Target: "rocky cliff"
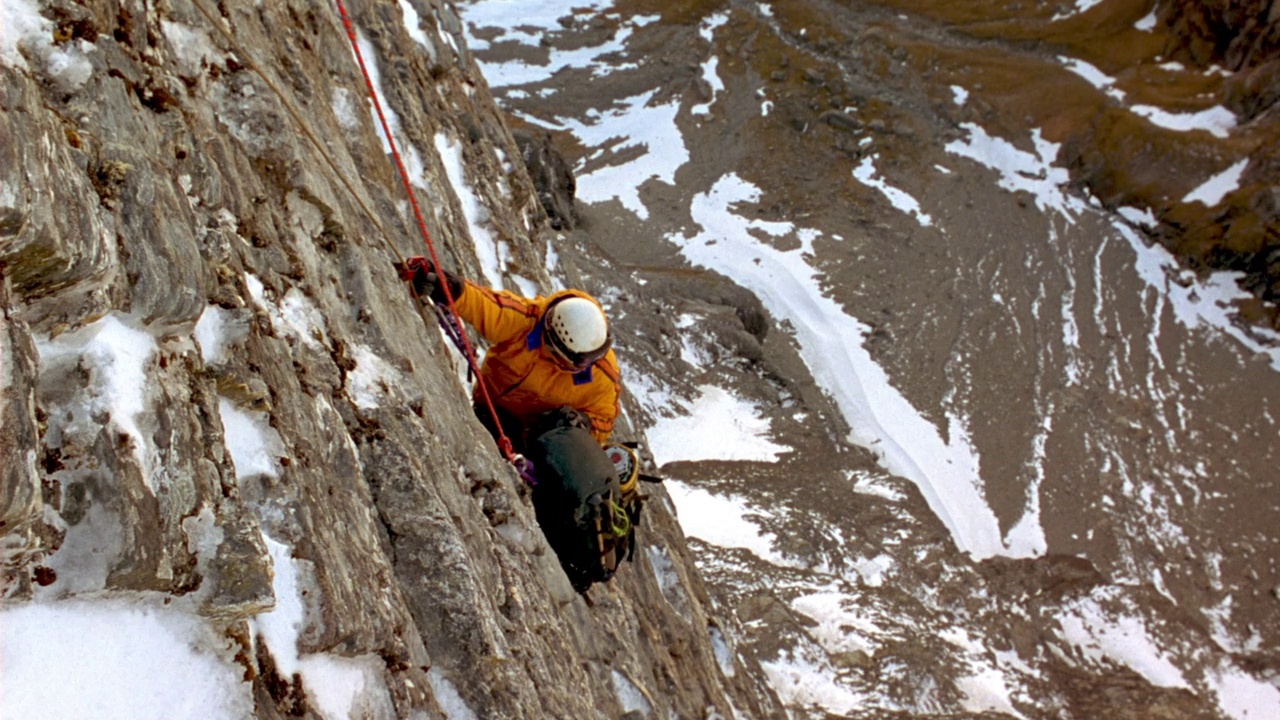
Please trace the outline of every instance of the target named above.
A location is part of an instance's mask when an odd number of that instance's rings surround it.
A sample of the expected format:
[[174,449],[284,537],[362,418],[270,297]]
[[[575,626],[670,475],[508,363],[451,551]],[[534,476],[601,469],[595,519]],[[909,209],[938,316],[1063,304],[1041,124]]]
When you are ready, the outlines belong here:
[[[368,92],[335,8],[310,2],[9,1],[0,52],[0,378],[4,605],[6,612],[36,604],[128,602],[190,614],[227,642],[220,655],[244,671],[237,688],[256,717],[332,717],[305,658],[358,665],[366,683],[358,707],[366,717],[772,717],[782,713],[753,658],[729,648],[662,488],[652,490],[636,560],[587,601],[573,592],[537,526],[527,495],[472,415],[463,375],[434,321],[416,313],[391,263],[425,249],[369,108]],[[518,149],[464,45],[455,11],[439,0],[361,0],[350,8],[431,232],[447,266],[528,293],[576,281],[573,252],[560,250]],[[297,603],[296,647],[283,647],[264,617]]]

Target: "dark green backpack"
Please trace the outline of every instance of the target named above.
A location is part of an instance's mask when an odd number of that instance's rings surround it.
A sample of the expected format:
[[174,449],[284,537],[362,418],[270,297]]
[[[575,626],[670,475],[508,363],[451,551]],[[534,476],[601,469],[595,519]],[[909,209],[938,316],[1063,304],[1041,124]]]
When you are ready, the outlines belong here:
[[582,594],[594,583],[610,581],[621,562],[632,557],[635,543],[635,526],[639,519],[640,501],[634,490],[624,494],[614,463],[588,431],[576,425],[563,425],[546,430],[531,443],[530,454],[535,466],[537,479],[532,498],[539,523],[575,589]]

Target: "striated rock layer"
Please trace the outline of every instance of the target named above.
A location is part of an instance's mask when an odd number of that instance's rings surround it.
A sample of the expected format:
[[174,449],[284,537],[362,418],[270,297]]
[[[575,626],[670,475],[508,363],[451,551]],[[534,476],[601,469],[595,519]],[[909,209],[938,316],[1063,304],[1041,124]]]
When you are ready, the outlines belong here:
[[[362,77],[335,8],[296,0],[262,3],[179,0],[160,3],[53,0],[0,46],[0,425],[4,608],[121,597],[186,608],[227,638],[251,688],[257,717],[320,716],[303,673],[293,672],[280,657],[317,654],[365,663],[390,700],[367,711],[374,717],[440,717],[459,701],[481,718],[781,716],[754,658],[728,651],[663,490],[652,490],[636,560],[586,602],[573,592],[537,527],[526,492],[475,420],[450,347],[430,319],[417,315],[391,263],[423,250],[403,189],[377,135]],[[350,8],[443,262],[470,275],[527,291],[550,288],[549,220],[516,146],[464,46],[454,10],[437,0],[360,1]],[[260,618],[279,603],[283,577],[295,581],[303,612],[296,648],[269,647]]]

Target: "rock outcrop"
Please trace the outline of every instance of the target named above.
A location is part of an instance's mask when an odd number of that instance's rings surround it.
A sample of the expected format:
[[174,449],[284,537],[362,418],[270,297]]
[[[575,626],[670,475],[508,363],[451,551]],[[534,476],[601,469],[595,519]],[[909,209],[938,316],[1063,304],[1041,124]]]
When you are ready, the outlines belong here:
[[[780,716],[782,712],[753,658],[724,648],[724,637],[663,490],[652,490],[637,559],[587,601],[573,592],[542,536],[521,483],[474,418],[448,343],[413,307],[391,263],[424,250],[402,187],[371,119],[365,85],[335,9],[307,2],[75,2],[52,0],[0,46],[0,416],[5,606],[78,598],[160,597],[198,613],[237,645],[259,717],[318,716],[301,675],[277,665],[281,651],[371,661],[389,700],[371,716],[440,717],[459,699],[480,718]],[[361,1],[350,9],[432,236],[447,266],[518,289],[550,288],[548,217],[516,146],[468,53],[452,7],[438,0]],[[285,570],[297,574],[304,614],[296,648],[266,647],[252,620],[276,605]]]

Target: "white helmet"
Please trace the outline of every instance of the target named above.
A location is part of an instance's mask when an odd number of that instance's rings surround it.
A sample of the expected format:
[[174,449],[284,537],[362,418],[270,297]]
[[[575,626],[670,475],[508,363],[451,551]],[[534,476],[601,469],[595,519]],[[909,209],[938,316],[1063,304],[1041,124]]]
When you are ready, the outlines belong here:
[[607,319],[602,309],[594,302],[585,298],[572,296],[554,303],[548,310],[545,320],[549,347],[570,365],[581,368],[591,364],[605,355],[611,344]]

